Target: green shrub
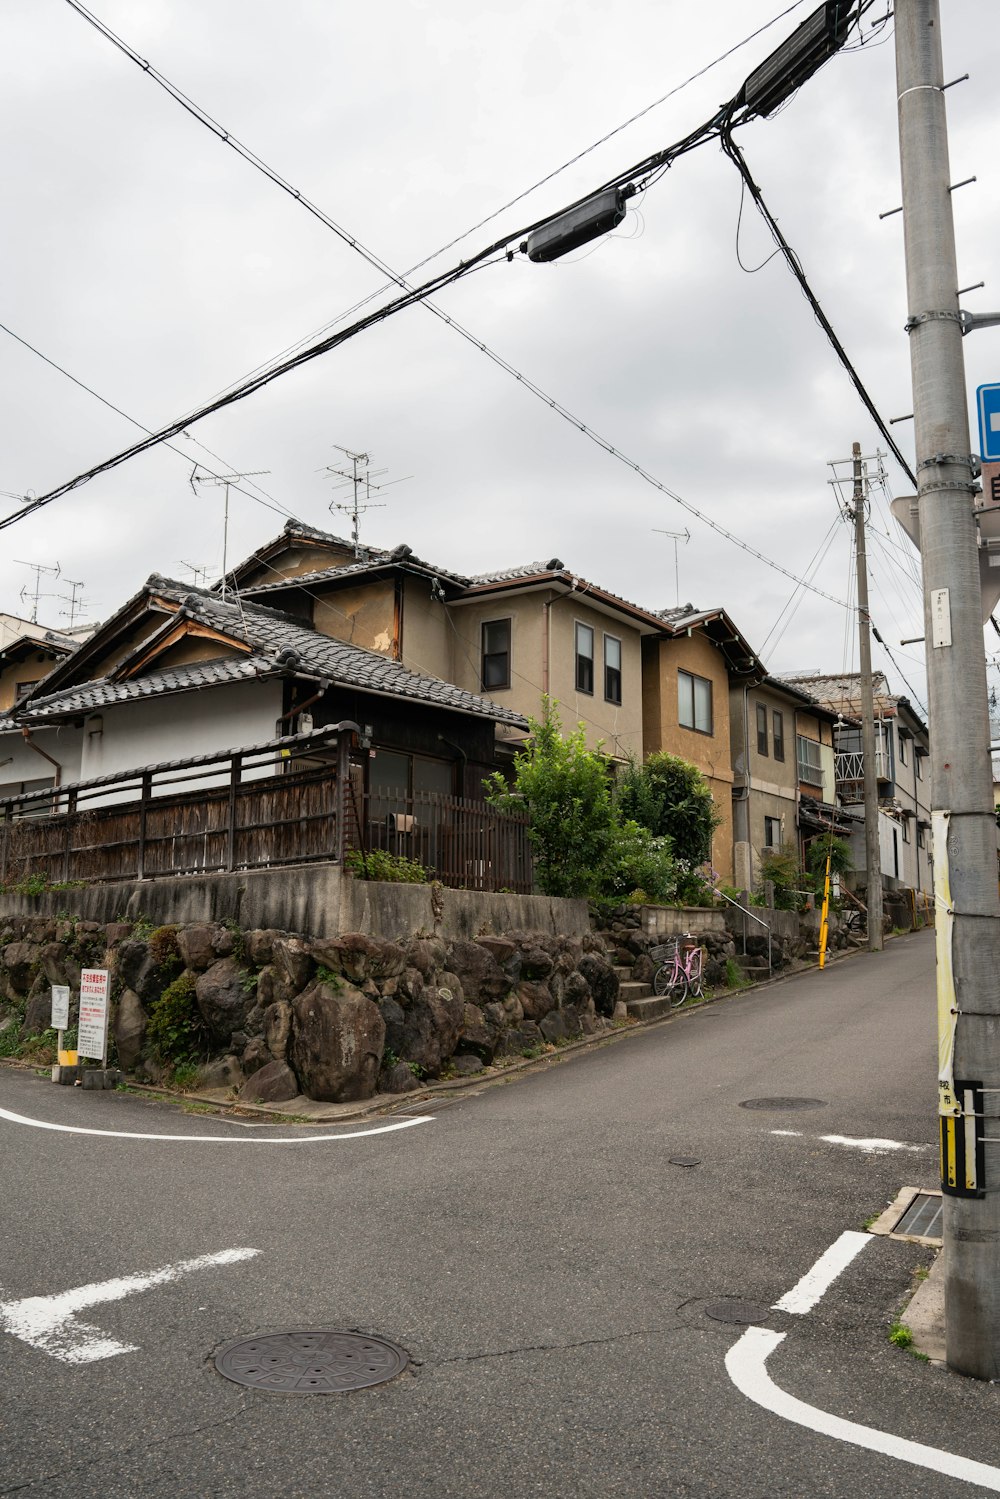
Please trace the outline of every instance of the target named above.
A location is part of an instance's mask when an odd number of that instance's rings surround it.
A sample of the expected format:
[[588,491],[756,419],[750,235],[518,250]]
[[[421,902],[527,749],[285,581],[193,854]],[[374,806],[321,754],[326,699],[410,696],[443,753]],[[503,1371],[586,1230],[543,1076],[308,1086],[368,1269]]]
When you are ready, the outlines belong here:
[[423,884],[427,882],[427,871],[423,865],[402,855],[376,849],[363,853],[357,849],[350,849],[345,853],[344,860],[345,867],[358,878],[379,881]]
[[155,1056],[163,1063],[176,1064],[192,1060],[205,1048],[206,1034],[204,1022],[196,1003],[195,976],[186,971],[168,985],[151,1007],[147,1031],[147,1040]]
[[639,903],[666,904],[674,900],[677,889],[677,872],[671,851],[669,839],[656,836],[636,821],[629,820],[611,830],[606,849],[602,894],[618,901],[633,901],[635,894],[644,897]]
[[760,895],[766,882],[771,882],[774,887],[774,902],[777,909],[798,909],[800,902],[799,892],[803,885],[803,877],[796,850],[790,845],[785,844],[764,854],[760,861]]
[[653,752],[641,766],[632,760],[619,775],[615,796],[617,809],[622,819],[633,819],[648,827],[655,835],[669,837],[677,863],[694,870],[710,858],[713,832],[720,823],[708,782],[696,765],[664,752]]

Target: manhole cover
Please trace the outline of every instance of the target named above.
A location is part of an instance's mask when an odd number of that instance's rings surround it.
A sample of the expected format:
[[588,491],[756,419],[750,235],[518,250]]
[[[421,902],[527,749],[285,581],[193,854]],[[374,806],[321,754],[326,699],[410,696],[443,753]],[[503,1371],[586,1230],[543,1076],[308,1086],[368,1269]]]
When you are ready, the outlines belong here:
[[700,1164],[700,1158],[684,1156],[669,1157],[669,1163],[681,1167],[689,1168],[694,1167]]
[[351,1391],[388,1382],[408,1366],[409,1358],[403,1349],[383,1339],[353,1332],[323,1330],[273,1334],[243,1339],[227,1344],[215,1355],[215,1367],[222,1376],[251,1388],[296,1394],[315,1394]]
[[806,1110],[827,1107],[826,1101],[814,1098],[800,1097],[763,1097],[742,1101],[739,1106],[746,1109],[766,1111]]
[[728,1299],[706,1304],[703,1309],[705,1314],[711,1318],[721,1322],[745,1325],[760,1323],[767,1321],[770,1315],[770,1309],[751,1303],[735,1299]]

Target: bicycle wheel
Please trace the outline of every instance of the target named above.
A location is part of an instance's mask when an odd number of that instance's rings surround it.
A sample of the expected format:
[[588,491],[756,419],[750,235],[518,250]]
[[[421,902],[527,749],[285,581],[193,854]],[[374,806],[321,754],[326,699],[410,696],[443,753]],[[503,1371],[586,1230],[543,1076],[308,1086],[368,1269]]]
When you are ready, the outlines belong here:
[[678,1008],[684,1003],[688,996],[689,990],[688,978],[684,971],[680,969],[674,982],[668,990],[670,1001],[672,1008]]
[[664,963],[657,968],[652,981],[654,994],[659,997],[664,997],[670,992],[674,974],[674,968],[672,963]]

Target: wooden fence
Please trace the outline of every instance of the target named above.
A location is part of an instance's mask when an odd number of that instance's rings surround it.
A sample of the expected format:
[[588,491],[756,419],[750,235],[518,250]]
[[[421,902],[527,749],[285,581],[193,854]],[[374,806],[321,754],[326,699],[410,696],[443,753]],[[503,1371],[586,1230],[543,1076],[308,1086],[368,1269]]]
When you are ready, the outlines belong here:
[[427,867],[429,876],[455,888],[531,892],[532,872],[526,822],[467,799],[417,794],[416,798],[368,797],[361,792],[357,766],[348,773],[352,723],[342,732],[322,730],[224,754],[192,758],[0,800],[0,883],[9,886],[28,880],[92,883],[276,867],[312,862],[340,862],[347,847],[386,849],[415,859]]

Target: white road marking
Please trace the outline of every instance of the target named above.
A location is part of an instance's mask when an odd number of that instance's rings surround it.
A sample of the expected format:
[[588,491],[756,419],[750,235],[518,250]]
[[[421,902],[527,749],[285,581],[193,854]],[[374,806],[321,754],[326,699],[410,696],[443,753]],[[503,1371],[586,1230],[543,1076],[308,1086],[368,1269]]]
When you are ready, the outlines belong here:
[[[917,1145],[890,1139],[849,1137],[831,1134],[813,1137],[824,1143],[855,1149],[867,1154],[880,1154],[898,1151],[919,1153],[937,1148],[931,1145]],[[775,1130],[768,1131],[772,1136],[804,1138],[803,1132],[791,1130]]]
[[259,1250],[251,1248],[234,1248],[184,1261],[152,1271],[81,1286],[57,1294],[0,1302],[0,1328],[31,1346],[67,1363],[84,1364],[138,1350],[138,1345],[126,1344],[106,1336],[100,1329],[76,1320],[76,1313],[93,1306],[113,1302],[160,1285],[167,1284],[193,1272],[247,1260],[259,1254]]
[[766,1360],[786,1335],[761,1327],[749,1327],[726,1356],[726,1368],[734,1384],[746,1397],[770,1412],[822,1435],[962,1480],[1000,1494],[1000,1469],[847,1420],[809,1405],[777,1387],[766,1370]]
[[81,1126],[60,1124],[38,1120],[0,1107],[0,1117],[14,1123],[50,1131],[114,1138],[192,1143],[235,1143],[261,1145],[295,1145],[321,1143],[379,1135],[434,1121],[432,1116],[419,1116],[372,1128],[348,1131],[339,1134],[307,1135],[277,1139],[240,1137],[217,1135],[178,1135],[109,1130]]
[[812,1309],[828,1288],[846,1267],[872,1240],[869,1234],[858,1231],[845,1231],[824,1253],[791,1290],[787,1292],[774,1304],[773,1309],[801,1315]]
[[929,1145],[916,1145],[889,1139],[844,1137],[836,1135],[824,1135],[819,1137],[823,1142],[856,1149],[868,1154],[878,1154],[899,1151],[919,1153],[933,1148]]

